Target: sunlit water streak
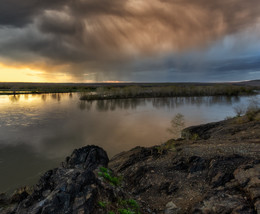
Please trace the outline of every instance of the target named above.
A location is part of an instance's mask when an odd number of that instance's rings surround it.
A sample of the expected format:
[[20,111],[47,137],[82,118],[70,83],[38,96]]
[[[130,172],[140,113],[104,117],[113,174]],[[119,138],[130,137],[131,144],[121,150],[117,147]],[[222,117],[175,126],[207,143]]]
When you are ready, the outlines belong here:
[[[110,157],[122,151],[128,150],[136,146],[151,146],[161,143],[174,136],[166,130],[170,127],[170,120],[178,113],[184,114],[186,126],[216,121],[224,119],[228,116],[234,116],[234,112],[233,107],[239,105],[247,105],[252,97],[208,97],[135,99],[94,101],[79,101],[79,94],[75,93],[73,94],[53,94],[31,95],[20,95],[12,96],[4,95],[0,96],[0,192],[13,190],[14,188],[24,185],[33,184],[38,179],[40,174],[50,168],[57,167],[60,162],[75,149],[90,144],[94,144],[103,147],[108,153]],[[259,99],[259,95],[255,97]]]

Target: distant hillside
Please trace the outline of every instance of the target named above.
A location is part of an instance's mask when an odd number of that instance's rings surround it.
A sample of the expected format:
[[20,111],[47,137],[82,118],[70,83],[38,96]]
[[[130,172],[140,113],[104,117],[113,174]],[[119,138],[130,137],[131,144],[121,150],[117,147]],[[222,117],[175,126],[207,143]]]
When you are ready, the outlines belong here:
[[260,80],[252,80],[250,81],[245,81],[237,83],[236,84],[249,86],[260,87]]

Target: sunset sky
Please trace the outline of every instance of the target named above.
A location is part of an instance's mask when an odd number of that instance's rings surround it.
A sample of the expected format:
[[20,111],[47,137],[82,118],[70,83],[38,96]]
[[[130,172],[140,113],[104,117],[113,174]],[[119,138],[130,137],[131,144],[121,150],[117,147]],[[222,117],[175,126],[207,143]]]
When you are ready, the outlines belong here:
[[110,81],[161,82],[194,81],[234,81],[260,79],[260,0],[255,0],[0,0],[0,82],[83,82]]

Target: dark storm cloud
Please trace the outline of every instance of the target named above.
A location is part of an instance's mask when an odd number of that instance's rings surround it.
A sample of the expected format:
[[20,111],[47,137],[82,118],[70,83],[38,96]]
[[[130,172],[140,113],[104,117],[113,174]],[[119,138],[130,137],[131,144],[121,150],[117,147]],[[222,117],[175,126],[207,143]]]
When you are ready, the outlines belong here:
[[[165,55],[175,53],[175,56],[185,51],[196,48],[206,47],[224,36],[237,33],[256,25],[260,16],[260,7],[259,0],[252,0],[248,1],[242,0],[165,0],[59,0],[1,0],[0,5],[0,56],[23,63],[40,60],[38,61],[45,62],[46,66],[56,64],[60,65],[67,64],[71,74],[84,72],[91,70],[109,71],[113,70],[117,71],[123,68],[134,68],[128,65],[137,59],[140,61],[144,58]],[[241,65],[241,68],[254,65],[250,64]],[[193,67],[186,64],[187,68]],[[235,66],[233,62],[231,67]]]
[[79,0],[77,1],[69,2],[69,6],[71,10],[75,15],[84,16],[82,17],[88,16],[107,15],[125,16],[126,15],[126,10],[124,9],[125,5],[128,1],[129,0],[97,0],[99,1],[93,0]]
[[74,35],[76,34],[79,27],[81,28],[81,27],[75,20],[67,19],[67,20],[61,17],[56,17],[48,16],[44,18],[46,19],[40,21],[38,25],[39,29],[44,33],[51,33],[59,35],[61,34]]
[[256,57],[246,57],[241,59],[241,58],[229,60],[219,63],[217,64],[219,65],[213,65],[212,67],[214,70],[222,72],[236,70],[236,71],[243,70],[255,71],[254,70],[260,71],[260,56]]
[[[133,81],[149,82],[150,81],[158,81],[167,82],[172,81],[176,82],[181,81],[181,82],[194,81],[204,82],[205,81],[236,81],[252,79],[259,79],[260,71],[260,55],[256,56],[242,56],[230,59],[223,59],[206,59],[202,56],[195,56],[183,55],[177,58],[172,57],[157,59],[148,60],[133,64],[124,71],[126,76],[127,72]],[[131,76],[129,71],[134,71]],[[121,80],[126,80],[122,78]]]
[[57,9],[63,6],[64,0],[1,0],[0,5],[0,25],[15,26],[21,27],[33,21],[34,18],[41,13],[46,9],[53,8]]

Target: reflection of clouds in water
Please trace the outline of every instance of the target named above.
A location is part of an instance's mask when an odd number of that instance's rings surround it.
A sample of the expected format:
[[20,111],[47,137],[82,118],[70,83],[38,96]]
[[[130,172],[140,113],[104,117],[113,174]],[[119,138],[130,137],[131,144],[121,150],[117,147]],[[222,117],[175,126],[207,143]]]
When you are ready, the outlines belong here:
[[29,94],[31,95],[25,94],[27,95],[10,95],[8,96],[2,95],[0,101],[0,119],[1,117],[0,123],[3,127],[8,125],[20,127],[21,126],[29,126],[37,125],[42,120],[47,119],[58,118],[56,117],[64,118],[64,109],[56,105],[56,102],[52,102],[55,100],[60,103],[62,98],[65,99],[63,104],[64,108],[66,105],[71,105],[71,103],[67,102],[69,97],[72,97],[68,94],[58,94],[60,95],[54,94]]
[[1,173],[0,180],[0,192],[12,191],[16,188],[30,184],[36,182],[41,174],[47,170],[53,168],[54,164],[58,165],[61,159],[56,159],[48,160],[43,156],[36,153],[31,149],[29,145],[18,145],[14,146],[10,146],[0,147],[0,158],[1,156],[0,165],[0,169]]
[[[39,164],[39,170],[45,168],[44,162],[51,168],[57,166],[55,161],[63,159],[72,152],[73,149],[84,146],[88,144],[94,144],[102,147],[112,156],[122,151],[131,149],[136,146],[149,146],[161,143],[172,137],[166,130],[170,127],[170,121],[175,114],[180,113],[184,114],[186,125],[194,125],[200,123],[210,122],[216,120],[223,119],[232,112],[232,105],[249,101],[248,97],[217,97],[161,98],[139,99],[126,99],[94,101],[80,101],[77,94],[60,94],[59,96],[52,94],[30,96],[29,94],[27,98],[21,95],[18,102],[12,102],[7,95],[5,100],[1,97],[0,114],[0,152],[7,154],[14,150],[15,159],[21,168],[27,167],[27,163],[18,161],[19,158],[23,160],[25,153],[30,161]],[[1,159],[8,165],[8,157],[0,155]],[[17,166],[10,164],[8,168],[15,172]],[[15,176],[7,170],[6,176]],[[37,171],[31,171],[32,176]]]
[[[127,115],[123,112],[111,112],[111,114],[103,112],[89,112],[87,111],[83,113],[81,112],[72,112],[68,115],[64,115],[64,119],[54,118],[50,120],[42,120],[38,126],[21,127],[12,133],[8,130],[8,136],[3,143],[20,144],[30,145],[32,150],[34,150],[47,158],[62,157],[66,156],[75,148],[90,144],[96,144],[105,148],[112,155],[113,155],[127,148],[129,149],[139,144],[145,145],[148,141],[148,147],[151,142],[158,143],[156,136],[152,136],[150,133],[153,126],[158,129],[158,124],[154,124],[154,119],[159,120],[159,115],[152,116],[148,111],[147,115],[143,110],[141,114],[135,114],[135,112],[131,112],[131,114]],[[160,132],[160,136],[164,135],[164,128]],[[150,125],[148,126],[143,123],[145,121]],[[19,136],[21,140],[18,140],[15,136]],[[144,138],[145,138],[144,133],[147,135],[145,141]],[[143,133],[140,134],[141,129]]]

